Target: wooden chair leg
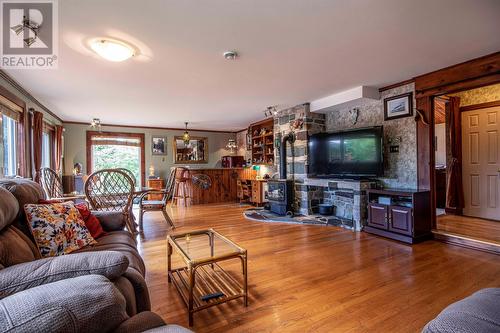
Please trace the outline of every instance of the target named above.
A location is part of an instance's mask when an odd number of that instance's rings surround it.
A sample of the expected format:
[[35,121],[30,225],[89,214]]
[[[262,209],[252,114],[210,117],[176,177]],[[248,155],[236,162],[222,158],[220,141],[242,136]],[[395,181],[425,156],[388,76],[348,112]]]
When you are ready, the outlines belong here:
[[186,201],[186,186],[185,182],[182,182],[182,194],[183,206],[185,207],[187,206]]
[[178,198],[179,192],[178,194],[179,189],[179,185],[176,181],[174,184],[173,193],[171,204],[172,208],[173,207],[177,204],[178,204]]
[[144,211],[142,206],[140,206],[139,211],[139,229],[142,233],[143,229],[143,219]]
[[165,209],[166,209],[166,205],[162,210],[163,215],[165,219],[169,225],[173,230],[175,227],[175,226],[173,222],[169,216]]

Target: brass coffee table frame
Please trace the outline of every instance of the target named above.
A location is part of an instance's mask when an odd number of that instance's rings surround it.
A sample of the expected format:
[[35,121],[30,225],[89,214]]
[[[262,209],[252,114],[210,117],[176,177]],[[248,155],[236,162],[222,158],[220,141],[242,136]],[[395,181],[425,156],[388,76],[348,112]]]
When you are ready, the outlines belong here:
[[[167,250],[168,282],[174,284],[181,297],[188,309],[189,326],[193,326],[193,314],[198,311],[242,297],[245,306],[248,306],[248,288],[247,251],[219,233],[212,229],[208,229],[177,234],[167,235]],[[205,235],[208,237],[207,242],[210,247],[211,256],[203,258],[194,259],[190,257],[176,241],[178,239],[197,235]],[[218,262],[238,258],[241,260],[243,275],[243,286],[237,281],[218,264]],[[234,251],[220,256],[214,256],[214,238],[216,237],[234,247]],[[174,249],[180,256],[186,265],[186,267],[172,269],[171,264],[171,258]],[[200,297],[201,296],[221,291],[224,296],[206,301],[202,301]]]

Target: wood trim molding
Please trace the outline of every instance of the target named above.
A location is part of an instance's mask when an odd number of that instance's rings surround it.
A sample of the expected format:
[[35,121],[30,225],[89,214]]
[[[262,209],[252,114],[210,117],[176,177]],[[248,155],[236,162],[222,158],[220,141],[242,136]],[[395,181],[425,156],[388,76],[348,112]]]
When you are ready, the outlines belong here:
[[[492,54],[441,69],[415,78],[416,104],[417,109],[429,120],[429,126],[424,126],[421,122],[417,122],[417,179],[419,189],[431,189],[431,209],[435,212],[436,205],[435,200],[435,174],[432,169],[435,165],[434,132],[434,105],[433,100],[440,95],[452,93],[459,91],[472,89],[495,83],[500,82],[500,51]],[[432,227],[436,228],[436,216],[434,212],[432,215]]]
[[405,85],[410,84],[415,82],[414,78],[406,80],[396,83],[386,86],[379,88],[379,91],[380,93],[384,91],[399,87]]
[[435,71],[415,77],[415,89],[417,98],[427,95],[438,95],[463,90],[472,89],[470,81],[474,81],[474,88],[498,82],[500,82],[500,51],[495,53],[457,64]]
[[[0,77],[1,77],[11,85],[23,95],[34,103],[36,104],[47,113],[62,123],[63,122],[61,118],[51,111],[40,102],[32,95],[21,86],[12,78],[4,71],[0,69]],[[4,88],[0,86],[1,88],[6,89]],[[25,103],[23,102],[24,103],[24,107],[25,107]]]
[[432,230],[435,239],[446,243],[471,249],[478,250],[495,254],[500,254],[500,245],[496,243],[478,239],[471,238],[466,236],[455,234],[449,232],[438,230]]
[[493,102],[488,102],[460,107],[460,111],[462,112],[480,109],[493,107],[500,106],[500,101],[491,101]]
[[145,187],[145,171],[146,173],[145,166],[145,137],[144,133],[132,133],[106,132],[90,131],[86,131],[86,171],[90,175],[92,167],[92,154],[91,150],[92,142],[91,138],[96,135],[114,137],[118,136],[125,137],[131,137],[140,139],[141,158],[140,164],[141,162],[141,184]]
[[[146,126],[125,125],[113,124],[101,124],[101,126],[113,127],[124,128],[147,129],[169,130],[176,131],[180,131],[184,132],[185,128],[162,127]],[[200,129],[188,128],[188,132],[203,132],[218,133],[231,134],[235,134],[238,132],[230,131],[216,130]],[[63,126],[66,124],[83,125],[90,126],[89,122],[68,121],[64,121]]]
[[21,108],[25,111],[26,109],[26,103],[21,99],[19,97],[12,93],[4,87],[2,86],[0,86],[0,95],[1,95],[16,105]]

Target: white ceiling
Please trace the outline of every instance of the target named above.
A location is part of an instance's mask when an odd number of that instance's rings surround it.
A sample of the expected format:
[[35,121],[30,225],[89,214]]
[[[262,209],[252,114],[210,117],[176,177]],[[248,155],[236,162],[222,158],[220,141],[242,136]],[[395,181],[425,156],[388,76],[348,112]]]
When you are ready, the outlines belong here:
[[[104,123],[152,126],[183,127],[183,121],[190,121],[190,127],[203,129],[236,130],[245,128],[249,123],[263,118],[263,110],[270,105],[290,106],[310,101],[360,85],[379,87],[408,79],[414,76],[500,50],[500,0],[323,0],[169,0],[59,0],[59,70],[7,70],[10,75],[44,104],[64,120],[88,122],[96,116]],[[127,40],[139,48],[143,55],[123,63],[112,63],[96,57],[83,46],[87,38],[108,36]],[[227,61],[222,56],[223,51],[235,49],[242,55],[237,61]]]

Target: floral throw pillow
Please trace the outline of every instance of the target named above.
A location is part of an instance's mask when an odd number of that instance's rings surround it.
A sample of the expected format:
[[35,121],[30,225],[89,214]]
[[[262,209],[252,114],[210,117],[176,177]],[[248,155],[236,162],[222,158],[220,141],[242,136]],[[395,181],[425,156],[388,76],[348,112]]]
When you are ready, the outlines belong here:
[[24,208],[30,228],[38,248],[43,257],[49,257],[67,254],[79,249],[88,245],[93,245],[97,243],[91,235],[80,215],[79,211],[72,202],[62,202],[64,203],[42,204],[26,204]]

